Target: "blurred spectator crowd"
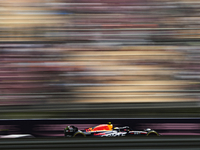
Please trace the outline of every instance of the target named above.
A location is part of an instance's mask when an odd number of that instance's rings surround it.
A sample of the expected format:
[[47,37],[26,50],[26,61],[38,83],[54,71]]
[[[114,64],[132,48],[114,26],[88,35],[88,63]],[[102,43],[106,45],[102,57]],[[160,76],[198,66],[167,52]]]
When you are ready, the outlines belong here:
[[116,102],[168,102],[199,101],[200,58],[200,4],[198,0],[161,0],[163,1],[154,0],[70,0],[0,0],[0,20],[0,105],[32,105],[77,103]]

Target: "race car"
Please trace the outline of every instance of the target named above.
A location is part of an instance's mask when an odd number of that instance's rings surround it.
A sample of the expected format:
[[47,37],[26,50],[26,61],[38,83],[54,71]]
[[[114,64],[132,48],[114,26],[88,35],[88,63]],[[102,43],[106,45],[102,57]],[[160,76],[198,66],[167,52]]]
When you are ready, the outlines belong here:
[[152,136],[152,135],[156,136],[160,136],[160,134],[154,130],[148,128],[142,131],[134,131],[128,126],[118,127],[114,127],[113,129],[113,126],[110,121],[108,124],[101,124],[93,127],[87,128],[84,130],[78,130],[78,128],[74,126],[68,126],[64,129],[64,133],[65,137],[85,137],[89,136],[100,137],[112,137],[127,136],[131,136],[135,135],[140,136],[138,135],[148,136]]

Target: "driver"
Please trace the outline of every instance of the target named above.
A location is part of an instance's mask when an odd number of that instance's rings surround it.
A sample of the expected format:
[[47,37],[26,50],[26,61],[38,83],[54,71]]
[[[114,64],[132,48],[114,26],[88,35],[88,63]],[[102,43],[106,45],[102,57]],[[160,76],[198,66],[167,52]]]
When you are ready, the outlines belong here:
[[112,122],[108,122],[107,124],[109,128],[109,130],[112,130],[113,128],[113,124],[110,123]]
[[68,126],[64,129],[69,132],[73,132],[73,127],[69,126]]

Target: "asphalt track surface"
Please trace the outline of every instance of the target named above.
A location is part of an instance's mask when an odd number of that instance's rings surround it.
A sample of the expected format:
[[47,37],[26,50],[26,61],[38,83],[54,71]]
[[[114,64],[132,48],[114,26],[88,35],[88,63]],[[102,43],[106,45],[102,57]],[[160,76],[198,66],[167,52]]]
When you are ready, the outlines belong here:
[[161,136],[159,137],[123,137],[101,138],[66,138],[39,138],[17,139],[0,139],[0,149],[3,150],[13,149],[14,150],[21,149],[36,150],[54,150],[52,149],[59,150],[68,150],[66,149],[75,150],[129,150],[137,149],[150,150],[162,150],[200,150],[200,136]]

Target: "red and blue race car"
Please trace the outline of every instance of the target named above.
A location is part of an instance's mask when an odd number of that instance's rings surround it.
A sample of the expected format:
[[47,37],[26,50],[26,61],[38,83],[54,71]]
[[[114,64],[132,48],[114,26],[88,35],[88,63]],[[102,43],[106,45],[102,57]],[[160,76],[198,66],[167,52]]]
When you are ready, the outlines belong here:
[[118,127],[114,127],[113,129],[113,125],[109,122],[108,124],[101,124],[93,127],[87,128],[84,130],[78,130],[78,128],[74,126],[68,126],[64,129],[64,133],[65,137],[85,137],[89,136],[100,137],[111,137],[128,136],[138,135],[149,136],[153,135],[156,136],[160,136],[160,134],[154,130],[148,128],[142,131],[134,131],[128,126]]

